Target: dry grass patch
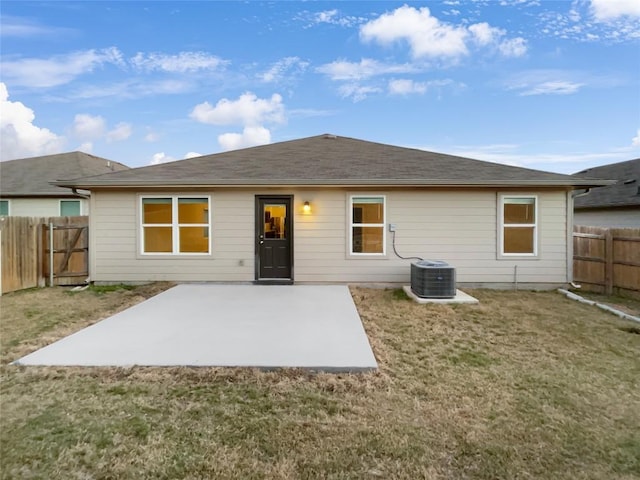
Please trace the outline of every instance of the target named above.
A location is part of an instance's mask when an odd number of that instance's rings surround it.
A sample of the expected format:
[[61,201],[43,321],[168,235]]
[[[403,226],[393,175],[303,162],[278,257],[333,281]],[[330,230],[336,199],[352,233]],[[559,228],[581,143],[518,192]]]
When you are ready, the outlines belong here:
[[611,296],[597,293],[578,290],[571,290],[576,294],[593,301],[608,305],[621,311],[635,316],[640,317],[640,298],[635,298],[628,296],[611,295]]
[[[13,344],[3,350],[0,449],[2,478],[250,478],[355,478],[453,478],[632,479],[640,475],[640,336],[621,330],[631,325],[604,312],[551,293],[475,291],[481,305],[417,305],[395,290],[351,289],[381,368],[380,372],[361,375],[312,374],[298,370],[267,372],[244,369],[189,368],[55,368],[7,366],[5,362],[51,338],[104,317],[96,304],[66,303],[65,292],[43,291],[23,292],[22,302],[11,303],[2,298],[2,339],[8,331]],[[37,315],[26,318],[24,307],[52,303],[56,311],[78,307],[85,314],[57,316],[60,323],[44,328]],[[99,298],[109,310],[146,296],[138,290],[105,292]],[[82,292],[82,299],[93,302],[92,292]],[[5,315],[22,326],[7,325]],[[40,295],[55,295],[41,303]]]
[[85,290],[75,291],[71,288],[65,287],[30,289],[3,295],[0,299],[0,363],[7,363],[25,355],[72,333],[151,297],[171,287],[171,283],[165,281],[136,287],[122,285],[106,286],[92,286]]

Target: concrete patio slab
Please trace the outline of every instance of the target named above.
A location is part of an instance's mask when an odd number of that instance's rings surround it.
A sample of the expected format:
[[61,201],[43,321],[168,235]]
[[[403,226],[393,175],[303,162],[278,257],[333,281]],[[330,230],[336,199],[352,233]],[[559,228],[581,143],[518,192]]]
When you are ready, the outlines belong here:
[[13,363],[21,365],[87,366],[220,366],[272,368],[295,367],[323,371],[364,371],[377,369],[377,364],[352,298],[346,286],[303,286],[184,284],[172,288],[156,296],[28,355]]
[[456,291],[456,296],[452,298],[426,298],[420,297],[413,292],[410,286],[403,286],[403,289],[407,295],[416,302],[422,304],[432,303],[437,304],[477,304],[480,302],[475,298],[458,289]]

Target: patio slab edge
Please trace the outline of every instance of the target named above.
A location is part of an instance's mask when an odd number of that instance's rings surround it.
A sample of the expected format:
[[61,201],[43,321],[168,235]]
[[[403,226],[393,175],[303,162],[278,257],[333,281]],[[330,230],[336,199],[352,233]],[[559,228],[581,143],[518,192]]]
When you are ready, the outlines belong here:
[[452,298],[425,298],[417,296],[412,290],[410,286],[407,285],[402,287],[407,296],[419,304],[479,304],[479,301],[475,298],[464,292],[458,289],[456,291],[456,296]]

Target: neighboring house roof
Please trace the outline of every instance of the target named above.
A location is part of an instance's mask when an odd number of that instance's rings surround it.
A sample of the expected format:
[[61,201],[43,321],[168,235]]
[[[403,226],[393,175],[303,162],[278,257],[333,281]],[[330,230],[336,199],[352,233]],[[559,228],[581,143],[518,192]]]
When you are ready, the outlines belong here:
[[586,194],[575,198],[574,205],[576,209],[640,206],[640,158],[632,160],[590,168],[573,175],[579,178],[586,178],[584,177],[618,180],[613,184],[592,189]]
[[331,186],[350,185],[357,186],[392,185],[495,186],[582,186],[603,185],[607,182],[527,169],[420,150],[394,146],[327,134],[204,156],[93,177],[57,182],[58,185],[91,188],[109,187],[184,186],[318,185]]
[[130,169],[123,164],[81,152],[65,153],[0,162],[0,195],[4,197],[45,196],[65,196],[72,195],[72,193],[50,183],[57,180],[93,176],[110,172],[115,172]]

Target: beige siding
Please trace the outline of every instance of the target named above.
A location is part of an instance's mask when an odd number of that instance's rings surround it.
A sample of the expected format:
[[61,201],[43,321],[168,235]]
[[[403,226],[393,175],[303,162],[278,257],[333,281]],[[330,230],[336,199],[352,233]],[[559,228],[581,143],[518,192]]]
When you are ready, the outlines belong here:
[[[385,193],[387,201],[387,222],[396,224],[396,248],[403,257],[416,256],[427,259],[444,260],[456,267],[458,281],[472,283],[506,283],[514,281],[515,265],[519,283],[561,283],[566,281],[566,197],[564,192],[538,193],[540,205],[540,254],[537,259],[497,259],[498,230],[497,225],[497,191],[414,191],[382,191],[369,193]],[[384,259],[348,258],[347,227],[346,222],[348,194],[340,190],[303,194],[312,198],[313,214],[308,218],[296,219],[295,275],[297,281],[403,282],[409,281],[409,260],[401,260],[394,255],[391,243],[392,234],[387,233],[387,253]]]
[[[37,217],[48,217],[60,215],[60,200],[78,200],[73,198],[12,198],[3,200],[9,200],[9,214],[12,216]],[[87,200],[81,198],[81,215],[87,215],[89,209]]]
[[617,228],[640,228],[640,206],[636,207],[621,208],[606,210],[595,210],[587,211],[579,210],[574,213],[574,224],[578,225]]
[[[94,281],[103,282],[123,281],[128,282],[158,280],[191,281],[252,281],[254,277],[253,262],[254,196],[247,192],[216,192],[202,191],[195,193],[211,195],[212,223],[212,255],[189,257],[185,256],[161,257],[139,255],[139,241],[138,195],[134,193],[119,193],[97,192],[93,193],[92,229],[91,233],[93,240],[91,277]],[[161,194],[166,192],[153,192]]]
[[[349,195],[362,192],[337,189],[260,191],[228,189],[224,190],[188,192],[211,195],[213,250],[211,256],[192,258],[178,256],[158,258],[139,255],[138,196],[134,193],[94,192],[92,210],[92,279],[101,282],[165,280],[186,281],[254,281],[255,194],[283,193],[294,195],[294,276],[296,282],[409,282],[410,261],[397,258],[392,249],[391,234],[387,232],[386,256],[376,258],[354,258],[349,255],[347,215]],[[443,260],[455,265],[459,283],[510,283],[515,280],[516,266],[518,283],[563,283],[567,281],[567,217],[565,192],[518,192],[538,194],[539,203],[539,256],[534,259],[498,259],[498,191],[390,190],[369,191],[365,193],[386,195],[386,223],[396,223],[396,248],[401,255]],[[312,213],[308,215],[301,213],[304,200],[311,203]]]

